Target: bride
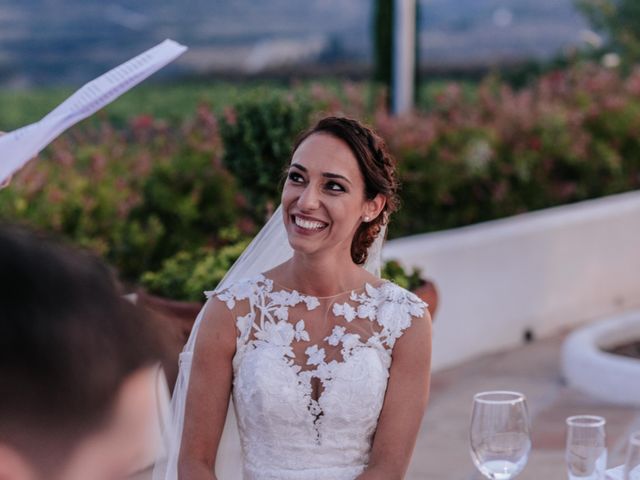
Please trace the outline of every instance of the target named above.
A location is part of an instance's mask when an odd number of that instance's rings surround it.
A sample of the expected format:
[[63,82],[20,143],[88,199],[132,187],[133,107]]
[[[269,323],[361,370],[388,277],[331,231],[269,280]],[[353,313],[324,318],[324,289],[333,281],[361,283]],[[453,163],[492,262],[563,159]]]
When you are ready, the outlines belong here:
[[431,339],[431,319],[425,303],[408,291],[379,277],[380,250],[389,216],[398,206],[395,165],[382,140],[372,130],[349,118],[327,117],[302,135],[294,146],[278,210],[216,290],[212,293],[197,319],[192,335],[181,357],[181,374],[174,393],[173,410],[177,425],[167,462],[155,470],[153,478],[167,480],[215,480],[215,462],[231,396],[241,440],[244,480],[385,480],[405,478],[429,394]]

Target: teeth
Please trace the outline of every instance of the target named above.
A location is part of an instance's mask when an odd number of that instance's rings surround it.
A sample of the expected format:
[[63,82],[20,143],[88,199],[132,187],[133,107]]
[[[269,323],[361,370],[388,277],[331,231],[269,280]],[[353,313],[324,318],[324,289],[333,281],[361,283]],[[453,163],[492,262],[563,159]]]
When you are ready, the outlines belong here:
[[321,222],[311,221],[310,221],[302,219],[296,216],[295,217],[295,222],[299,227],[310,230],[318,230],[323,228],[327,225]]

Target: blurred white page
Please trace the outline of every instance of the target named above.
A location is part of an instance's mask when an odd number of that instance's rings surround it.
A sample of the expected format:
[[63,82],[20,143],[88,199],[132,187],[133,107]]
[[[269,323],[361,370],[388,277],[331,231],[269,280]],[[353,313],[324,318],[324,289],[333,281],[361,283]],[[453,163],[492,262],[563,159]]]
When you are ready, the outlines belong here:
[[168,39],[163,42],[113,69],[85,85],[47,115],[37,122],[9,133],[0,137],[0,184],[21,168],[65,130],[104,107],[185,52],[188,48]]

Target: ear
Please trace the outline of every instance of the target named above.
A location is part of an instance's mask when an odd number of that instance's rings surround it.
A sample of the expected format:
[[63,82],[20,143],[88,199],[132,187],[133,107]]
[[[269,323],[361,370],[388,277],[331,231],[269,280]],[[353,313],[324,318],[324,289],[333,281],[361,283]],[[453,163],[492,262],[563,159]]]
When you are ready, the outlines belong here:
[[363,217],[368,217],[370,221],[378,217],[384,208],[386,204],[386,198],[383,194],[378,194],[372,199],[366,201],[364,210]]
[[12,447],[6,444],[0,443],[0,480],[34,480],[36,477],[33,470],[22,455]]

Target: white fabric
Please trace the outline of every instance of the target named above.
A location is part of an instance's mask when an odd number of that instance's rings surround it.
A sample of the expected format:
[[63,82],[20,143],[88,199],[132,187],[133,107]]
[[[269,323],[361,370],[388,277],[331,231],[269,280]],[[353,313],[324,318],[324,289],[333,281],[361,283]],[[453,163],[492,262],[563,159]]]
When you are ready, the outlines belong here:
[[[291,258],[293,251],[289,245],[283,219],[281,205],[243,253],[214,291],[205,292],[210,299],[226,289],[238,284],[241,279],[256,278],[261,272],[265,272]],[[165,434],[165,447],[156,463],[153,474],[153,480],[177,480],[177,463],[182,433],[186,399],[193,353],[200,324],[204,315],[206,303],[196,318],[192,331],[179,360],[179,373],[171,403],[171,407],[173,423]],[[386,232],[386,226],[381,231],[374,243],[370,248],[365,269],[380,277],[381,261],[381,250]],[[252,434],[246,428],[241,430],[243,444],[247,446],[248,436]],[[224,450],[229,442],[228,435],[224,432],[219,451]],[[358,475],[353,469],[346,478],[354,478]],[[239,427],[247,419],[237,418]],[[246,480],[253,478],[273,478],[267,477],[245,476]],[[235,398],[237,393],[234,387],[234,405],[237,409]],[[330,478],[339,478],[327,472]],[[299,478],[324,478],[315,476]],[[264,465],[265,471],[268,465]]]
[[411,323],[413,317],[424,315],[425,304],[415,295],[388,281],[374,287],[368,284],[361,289],[329,297],[308,296],[278,285],[261,274],[254,278],[239,282],[212,296],[225,303],[238,330],[236,350],[233,360],[234,377],[232,394],[244,458],[244,480],[353,480],[367,466],[371,442],[386,391],[393,345]]

